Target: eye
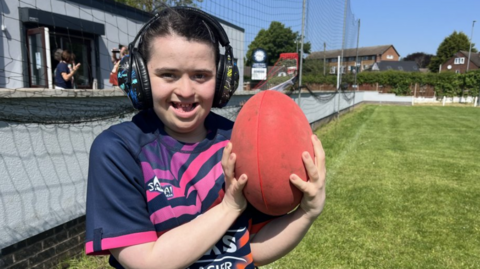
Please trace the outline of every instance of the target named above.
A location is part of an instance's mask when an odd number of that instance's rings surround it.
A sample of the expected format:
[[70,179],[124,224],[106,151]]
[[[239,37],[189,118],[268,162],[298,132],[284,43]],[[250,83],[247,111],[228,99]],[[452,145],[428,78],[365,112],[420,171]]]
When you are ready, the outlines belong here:
[[175,80],[176,78],[175,74],[171,73],[162,73],[160,76],[160,77],[165,79],[168,80]]
[[193,79],[199,82],[203,82],[209,79],[209,75],[205,73],[198,73],[193,75]]

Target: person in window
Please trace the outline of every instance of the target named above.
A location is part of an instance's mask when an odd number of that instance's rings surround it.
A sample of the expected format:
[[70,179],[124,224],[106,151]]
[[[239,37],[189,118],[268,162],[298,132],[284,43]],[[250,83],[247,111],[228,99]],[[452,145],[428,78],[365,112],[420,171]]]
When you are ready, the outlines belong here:
[[[121,55],[129,54],[124,52],[127,50],[127,47],[122,45],[120,45],[120,48],[113,48],[111,51],[111,60],[114,65],[119,62],[122,58],[123,56]],[[117,56],[119,53],[120,57],[117,57]]]
[[[302,239],[323,209],[325,198],[325,156],[320,140],[312,135],[315,157],[304,152],[302,156],[310,180],[306,182],[295,175],[290,176],[290,182],[304,193],[300,206],[290,214],[274,217],[263,214],[249,204],[242,193],[247,180],[247,175],[234,176],[235,154],[231,152],[234,146],[229,142],[234,122],[212,112],[217,86],[217,69],[226,56],[220,56],[219,49],[220,28],[204,18],[200,10],[188,8],[165,8],[141,34],[141,42],[120,64],[120,83],[125,91],[139,81],[129,68],[130,60],[147,69],[138,71],[148,78],[141,83],[151,96],[151,106],[144,108],[129,121],[117,124],[102,132],[93,142],[90,153],[87,190],[85,250],[88,255],[110,255],[110,266],[117,268],[244,268],[249,269],[275,261],[290,252]],[[225,87],[235,89],[239,78]],[[223,93],[224,86],[217,88]],[[133,59],[127,57],[142,57]]]
[[[118,77],[117,79],[118,73],[119,65],[122,58],[129,54],[129,53],[128,49],[124,46],[122,46],[122,48],[120,51],[120,57],[121,58],[117,59],[111,72],[110,71],[110,76],[109,81],[112,85],[113,86],[118,86]],[[112,59],[114,59],[113,56]],[[115,58],[116,59],[116,55]]]
[[[81,65],[80,63],[75,64],[74,59],[74,55],[68,50],[63,50],[61,56],[61,60],[56,68],[55,81],[55,89],[73,89],[72,79],[75,73]],[[72,66],[69,69],[69,63]]]

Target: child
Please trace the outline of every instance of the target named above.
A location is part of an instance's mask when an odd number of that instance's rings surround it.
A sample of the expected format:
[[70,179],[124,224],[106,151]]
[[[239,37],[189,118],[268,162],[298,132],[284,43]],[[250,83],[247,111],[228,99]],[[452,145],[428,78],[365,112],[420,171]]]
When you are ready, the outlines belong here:
[[[246,202],[242,192],[248,176],[234,177],[235,155],[229,140],[233,123],[211,112],[211,106],[223,107],[237,87],[238,76],[226,33],[215,19],[202,11],[190,8],[166,8],[145,25],[129,47],[130,55],[125,57],[120,65],[119,84],[129,97],[135,107],[141,110],[131,121],[112,126],[97,137],[91,148],[87,196],[86,254],[110,254],[110,265],[116,268],[251,268],[275,261],[289,252],[299,243],[323,208],[325,197],[324,181],[325,177],[324,154],[320,141],[312,135],[316,158],[312,159],[308,153],[302,156],[310,179],[306,183],[293,174],[289,180],[305,194],[301,204],[293,213],[279,217],[263,215]],[[225,55],[219,54],[219,44],[225,47]],[[141,42],[135,47],[137,39]]]

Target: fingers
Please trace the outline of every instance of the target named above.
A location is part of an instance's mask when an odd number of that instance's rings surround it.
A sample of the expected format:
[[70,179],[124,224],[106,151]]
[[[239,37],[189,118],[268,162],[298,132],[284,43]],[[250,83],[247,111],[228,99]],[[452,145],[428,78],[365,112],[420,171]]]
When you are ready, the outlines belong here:
[[232,144],[229,142],[225,148],[223,154],[221,162],[224,173],[227,180],[231,180],[234,176],[234,166],[236,158],[236,156],[232,151]]
[[318,164],[325,163],[325,153],[321,142],[315,134],[313,134],[312,137],[311,137],[314,148],[315,157],[317,165]]
[[295,174],[292,174],[290,177],[290,182],[301,191],[304,193],[308,191],[308,185],[309,183],[304,181],[299,177]]
[[315,182],[318,181],[319,177],[319,173],[318,168],[315,164],[309,153],[305,151],[305,152],[302,153],[302,157],[307,173],[308,177],[311,182]]
[[243,191],[243,187],[244,188],[246,184],[248,179],[246,175],[244,174],[243,173],[237,181],[238,187],[240,191]]
[[319,175],[324,179],[326,174],[325,161],[325,152],[324,150],[321,142],[316,135],[312,135],[312,142],[314,147],[315,159],[315,163],[318,169]]

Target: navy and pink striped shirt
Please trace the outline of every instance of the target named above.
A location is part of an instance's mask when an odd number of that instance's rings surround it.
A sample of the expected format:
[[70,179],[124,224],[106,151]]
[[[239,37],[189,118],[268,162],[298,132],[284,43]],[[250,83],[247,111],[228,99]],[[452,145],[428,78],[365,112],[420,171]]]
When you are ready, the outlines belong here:
[[[230,138],[233,122],[211,112],[205,120],[205,125],[208,131],[207,137],[199,143],[189,144],[179,142],[166,134],[162,123],[151,109],[139,113],[129,122],[120,123],[102,132],[95,140],[91,149],[88,179],[87,198],[86,253],[91,255],[110,254],[109,249],[156,241],[159,236],[171,229],[188,222],[219,203],[224,198],[224,177],[221,162],[223,150]],[[200,259],[188,268],[254,268],[250,247],[250,236],[255,233],[272,218],[261,213],[249,205],[248,207],[221,239]],[[111,255],[110,264],[116,268],[123,268]]]

